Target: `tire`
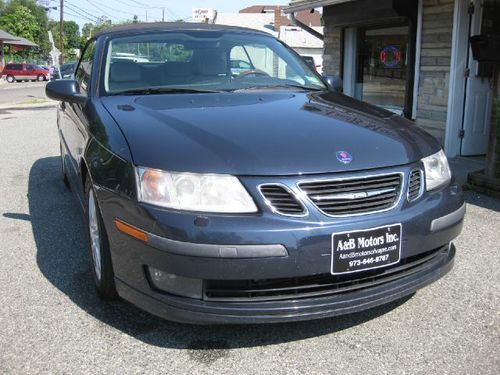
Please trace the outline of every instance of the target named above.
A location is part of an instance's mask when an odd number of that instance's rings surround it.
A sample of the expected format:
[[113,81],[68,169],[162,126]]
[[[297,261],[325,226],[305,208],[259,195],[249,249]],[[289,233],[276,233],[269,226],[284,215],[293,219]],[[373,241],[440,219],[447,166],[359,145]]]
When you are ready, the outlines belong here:
[[11,75],[7,75],[6,80],[8,81],[6,82],[13,83],[16,81],[15,77]]
[[64,157],[62,151],[62,146],[60,143],[60,151],[61,169],[62,175],[64,184],[66,188],[70,191],[71,191],[71,185],[70,185],[66,170],[66,167],[64,161]]
[[108,238],[99,208],[95,193],[89,178],[87,177],[85,185],[85,214],[87,226],[88,247],[92,261],[92,271],[95,285],[98,295],[103,299],[109,301],[117,299],[117,294],[115,284]]
[[37,76],[37,81],[38,81],[40,82],[45,80],[45,79],[44,75],[40,74]]

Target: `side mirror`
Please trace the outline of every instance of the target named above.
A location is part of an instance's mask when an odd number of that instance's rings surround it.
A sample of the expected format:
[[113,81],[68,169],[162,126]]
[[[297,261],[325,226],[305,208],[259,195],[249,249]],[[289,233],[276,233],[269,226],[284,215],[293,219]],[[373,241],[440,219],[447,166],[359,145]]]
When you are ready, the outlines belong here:
[[328,75],[324,77],[326,82],[328,85],[330,89],[330,90],[340,92],[340,93],[343,92],[343,83],[342,79],[338,76],[330,76]]
[[58,80],[47,83],[45,91],[47,96],[52,99],[55,100],[82,104],[87,101],[87,96],[80,93],[77,87],[77,82],[74,80]]

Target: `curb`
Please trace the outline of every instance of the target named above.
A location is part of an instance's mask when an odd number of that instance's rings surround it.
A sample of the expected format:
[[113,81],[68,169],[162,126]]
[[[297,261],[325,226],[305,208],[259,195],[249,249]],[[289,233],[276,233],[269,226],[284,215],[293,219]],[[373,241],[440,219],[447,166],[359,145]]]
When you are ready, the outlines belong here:
[[53,107],[55,108],[58,102],[53,100],[46,100],[45,102],[37,103],[6,103],[0,104],[0,110],[11,109],[35,108]]

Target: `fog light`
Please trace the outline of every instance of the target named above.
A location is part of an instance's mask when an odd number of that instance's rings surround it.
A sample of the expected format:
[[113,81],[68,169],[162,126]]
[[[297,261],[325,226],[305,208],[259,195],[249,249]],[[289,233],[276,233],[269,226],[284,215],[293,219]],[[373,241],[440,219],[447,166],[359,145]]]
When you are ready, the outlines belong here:
[[172,294],[197,299],[202,299],[202,280],[198,279],[188,278],[165,272],[152,267],[148,267],[148,270],[151,282],[156,289]]

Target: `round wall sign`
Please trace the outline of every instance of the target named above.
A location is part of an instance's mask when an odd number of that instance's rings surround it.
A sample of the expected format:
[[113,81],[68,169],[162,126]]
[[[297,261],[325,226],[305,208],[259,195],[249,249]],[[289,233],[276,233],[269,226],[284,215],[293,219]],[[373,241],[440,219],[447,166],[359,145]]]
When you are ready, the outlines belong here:
[[397,46],[393,45],[387,45],[381,49],[379,57],[380,62],[384,67],[389,68],[395,68],[401,65],[402,56],[401,49]]

